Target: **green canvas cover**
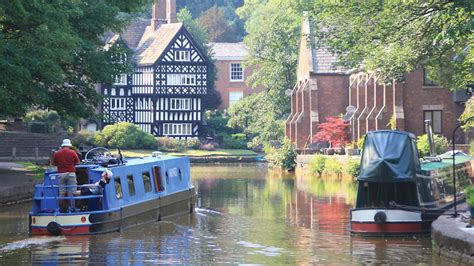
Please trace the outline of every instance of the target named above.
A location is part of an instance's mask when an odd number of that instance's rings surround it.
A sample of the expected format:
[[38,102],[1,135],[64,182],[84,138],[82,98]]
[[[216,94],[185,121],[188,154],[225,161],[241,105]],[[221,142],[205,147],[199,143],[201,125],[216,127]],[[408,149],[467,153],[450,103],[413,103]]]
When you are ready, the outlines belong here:
[[378,182],[399,182],[414,181],[417,173],[420,173],[420,166],[417,149],[414,140],[414,135],[407,132],[383,130],[381,131],[372,131],[367,133],[365,139],[364,143],[360,169],[359,181]]

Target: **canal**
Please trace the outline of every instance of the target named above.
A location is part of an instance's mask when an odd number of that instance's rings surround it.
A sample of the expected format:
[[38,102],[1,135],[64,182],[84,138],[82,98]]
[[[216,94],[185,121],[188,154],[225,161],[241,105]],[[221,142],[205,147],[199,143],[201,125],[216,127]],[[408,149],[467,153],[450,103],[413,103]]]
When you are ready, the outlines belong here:
[[220,263],[243,264],[383,264],[387,263],[404,264],[440,264],[432,254],[430,237],[410,237],[372,238],[352,237],[349,232],[348,213],[355,200],[356,185],[352,180],[321,179],[302,173],[296,175],[269,171],[265,165],[245,164],[235,165],[196,165],[192,167],[193,182],[199,194],[198,205],[193,214],[130,229],[121,232],[92,236],[68,237],[29,237],[28,232],[28,215],[31,203],[0,208],[0,264],[68,263],[127,264],[209,264]]

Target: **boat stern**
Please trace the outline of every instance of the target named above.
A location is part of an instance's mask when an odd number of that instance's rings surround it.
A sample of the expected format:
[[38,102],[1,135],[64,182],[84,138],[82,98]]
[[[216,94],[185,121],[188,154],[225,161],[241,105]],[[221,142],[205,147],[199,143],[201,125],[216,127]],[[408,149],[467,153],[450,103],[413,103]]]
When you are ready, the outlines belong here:
[[430,224],[422,220],[422,215],[420,211],[414,211],[395,209],[373,208],[355,208],[350,210],[350,229],[352,234],[373,235],[391,235],[416,234],[430,233]]
[[90,214],[79,213],[63,214],[43,214],[39,215],[30,213],[29,218],[29,230],[31,235],[51,235],[55,236],[62,235],[77,235],[90,234],[90,227],[92,224],[89,219]]

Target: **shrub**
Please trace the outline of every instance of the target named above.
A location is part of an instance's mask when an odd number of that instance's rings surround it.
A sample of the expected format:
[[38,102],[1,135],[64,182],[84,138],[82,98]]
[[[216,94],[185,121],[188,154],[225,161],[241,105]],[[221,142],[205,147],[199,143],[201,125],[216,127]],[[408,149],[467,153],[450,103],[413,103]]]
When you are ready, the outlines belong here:
[[470,142],[469,154],[472,156],[474,156],[474,140]]
[[45,122],[37,121],[32,121],[28,123],[28,130],[33,133],[48,133],[48,126]]
[[149,149],[153,149],[157,147],[157,142],[153,135],[149,133],[144,132],[141,128],[131,123],[127,122],[122,122],[106,126],[101,133],[98,133],[95,137],[95,141],[97,145],[106,146],[104,147],[125,148],[138,149],[140,148]]
[[[420,157],[429,156],[430,154],[430,148],[427,134],[423,134],[425,135],[418,136],[417,139],[417,147],[419,154]],[[447,146],[449,146],[449,142],[445,137],[438,135],[434,135],[433,138],[435,149],[436,154],[440,154],[444,152]]]
[[292,143],[289,139],[285,138],[284,142],[279,148],[275,148],[270,145],[265,145],[265,151],[267,155],[267,160],[273,165],[278,166],[282,169],[288,170],[290,171],[295,169],[296,163],[296,154],[293,147]]
[[356,159],[348,159],[343,165],[342,169],[343,173],[347,174],[353,177],[357,177],[359,175],[360,167],[360,160]]
[[246,137],[245,134],[241,133],[236,133],[238,134],[225,135],[223,138],[223,146],[224,148],[233,149],[245,149],[247,145]]
[[327,158],[325,156],[321,155],[316,155],[310,160],[309,165],[309,170],[314,174],[318,174],[318,176],[321,176],[324,171],[326,163]]
[[361,151],[363,148],[363,147],[365,139],[365,135],[363,135],[358,139],[357,144],[358,147]]
[[313,137],[313,142],[326,141],[330,143],[330,147],[334,148],[335,147],[344,147],[349,141],[349,124],[343,121],[342,118],[336,117],[327,117],[326,122],[318,124],[318,131]]
[[199,139],[194,138],[190,138],[185,140],[185,145],[186,149],[198,149],[200,147],[201,143],[199,140]]
[[175,139],[167,137],[160,137],[158,138],[157,139],[157,144],[159,149],[170,152],[181,152],[185,150],[186,148],[186,140]]
[[82,130],[78,132],[72,140],[74,144],[74,146],[78,147],[82,147],[86,146],[90,147],[92,146],[96,146],[95,139],[95,137],[96,133],[86,130]]
[[342,174],[342,169],[341,164],[338,160],[334,158],[331,158],[327,160],[325,166],[324,173],[328,175],[336,175],[338,176]]
[[215,145],[212,143],[205,143],[207,144],[202,144],[200,147],[201,150],[211,151],[215,150]]
[[470,208],[473,208],[474,206],[474,185],[470,185],[464,190],[467,204]]

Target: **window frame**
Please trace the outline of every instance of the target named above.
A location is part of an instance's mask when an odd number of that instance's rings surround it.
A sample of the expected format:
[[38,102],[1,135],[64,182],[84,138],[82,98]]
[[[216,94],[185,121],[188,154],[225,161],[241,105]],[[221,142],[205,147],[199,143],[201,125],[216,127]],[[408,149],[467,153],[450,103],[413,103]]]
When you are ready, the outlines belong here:
[[175,61],[180,62],[189,62],[191,61],[190,57],[191,58],[190,54],[191,54],[190,50],[175,50]]
[[[118,176],[114,177],[114,179],[115,195],[117,199],[122,199],[123,197],[123,185],[122,187],[120,176]],[[117,185],[118,183],[118,187]]]
[[185,136],[192,135],[192,123],[163,123],[162,127],[163,131],[163,135],[180,136]]
[[[229,91],[229,107],[234,104],[239,100],[243,98],[244,96],[244,92],[242,91]],[[240,93],[241,95],[241,97],[239,99],[235,100],[231,100],[231,94],[235,94],[236,93]]]
[[[145,194],[146,193],[151,192],[153,189],[151,180],[151,176],[149,171],[144,171],[146,172],[142,172],[142,177],[144,189]],[[151,189],[147,190],[147,188],[146,183],[149,183],[149,188]],[[145,176],[148,176],[148,181],[146,182]]]
[[430,87],[439,87],[439,85],[434,83],[433,81],[429,79],[427,75],[427,72],[424,68],[423,71],[423,86]]
[[196,85],[197,80],[196,79],[196,74],[182,74],[174,73],[172,74],[167,74],[166,77],[166,84],[172,86],[192,86]]
[[[229,66],[229,78],[230,82],[243,82],[244,80],[244,69],[241,63],[230,63]],[[241,70],[237,69],[237,65],[239,69]],[[235,68],[233,67],[236,66]],[[240,79],[239,77],[240,75]]]
[[122,111],[126,110],[126,98],[122,97],[110,97],[109,100],[109,109],[111,110]]
[[[129,196],[134,196],[136,195],[136,191],[134,181],[133,175],[127,175],[127,181]],[[131,183],[130,181],[131,179]]]
[[116,76],[115,75],[115,80],[113,84],[114,85],[127,85],[127,74],[120,74]]
[[191,110],[191,98],[170,98],[170,109],[168,110],[178,111],[182,110],[186,111]]
[[[432,129],[434,134],[443,134],[443,114],[442,110],[423,110],[423,123],[427,120],[431,120]],[[439,124],[440,131],[436,131],[434,122],[434,114],[435,112],[439,112],[440,116],[440,126]],[[425,135],[426,133],[426,128],[424,124],[423,125],[423,131]],[[427,119],[427,113],[430,113],[431,115],[431,119]]]

